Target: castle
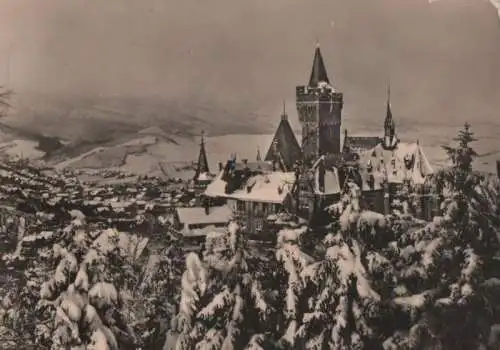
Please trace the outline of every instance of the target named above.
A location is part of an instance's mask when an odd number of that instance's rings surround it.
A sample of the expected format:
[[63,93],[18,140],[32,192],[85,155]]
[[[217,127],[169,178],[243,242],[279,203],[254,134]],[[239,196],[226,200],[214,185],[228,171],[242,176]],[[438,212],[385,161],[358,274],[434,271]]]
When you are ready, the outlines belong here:
[[349,183],[355,183],[361,191],[361,204],[364,208],[385,214],[397,205],[401,196],[405,196],[413,214],[421,218],[430,219],[437,208],[437,203],[426,180],[433,170],[418,142],[410,143],[401,142],[397,136],[390,101],[390,93],[388,89],[387,108],[381,137],[353,136],[342,130],[343,93],[334,88],[330,82],[319,45],[315,49],[312,68],[308,84],[296,86],[296,107],[302,130],[300,145],[291,127],[285,109],[268,151],[262,161],[259,150],[255,162],[245,159],[237,160],[235,155],[224,164],[219,164],[219,173],[212,178],[207,165],[204,143],[201,143],[198,167],[194,180],[198,187],[204,189],[206,213],[210,212],[210,206],[223,203],[231,208],[232,214],[245,224],[249,232],[258,233],[263,230],[272,214],[287,211],[296,213],[313,224],[323,224],[327,218],[325,208],[339,201]]

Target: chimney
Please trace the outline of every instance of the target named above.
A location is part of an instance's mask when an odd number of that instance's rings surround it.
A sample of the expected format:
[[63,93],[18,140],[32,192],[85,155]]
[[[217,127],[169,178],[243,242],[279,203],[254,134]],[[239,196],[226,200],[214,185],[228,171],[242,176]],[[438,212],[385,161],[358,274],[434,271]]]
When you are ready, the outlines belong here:
[[223,163],[221,162],[218,163],[219,168],[219,172],[223,170]]
[[205,198],[203,205],[204,203],[205,214],[208,215],[209,215],[210,212],[209,207],[209,201],[206,199]]

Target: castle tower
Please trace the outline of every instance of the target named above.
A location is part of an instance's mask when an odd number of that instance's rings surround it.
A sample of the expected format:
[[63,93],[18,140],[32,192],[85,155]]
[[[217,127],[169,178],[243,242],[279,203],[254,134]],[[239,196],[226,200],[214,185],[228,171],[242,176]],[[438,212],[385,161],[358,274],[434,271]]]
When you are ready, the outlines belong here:
[[330,84],[320,49],[319,45],[317,45],[314,56],[312,69],[308,85],[296,86],[296,106],[300,122],[302,126],[302,149],[304,157],[307,162],[313,161],[322,155],[331,154],[341,154],[340,144],[341,115],[343,104],[343,94],[335,90]]
[[387,96],[387,100],[386,115],[384,123],[384,133],[383,146],[387,149],[391,149],[395,147],[397,143],[397,139],[395,131],[395,125],[392,113],[390,101],[390,85],[388,85]]

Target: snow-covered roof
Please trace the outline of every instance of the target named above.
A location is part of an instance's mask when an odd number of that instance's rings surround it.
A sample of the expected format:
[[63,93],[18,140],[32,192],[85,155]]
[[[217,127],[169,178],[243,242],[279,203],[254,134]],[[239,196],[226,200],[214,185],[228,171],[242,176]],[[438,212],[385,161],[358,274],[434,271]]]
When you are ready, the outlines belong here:
[[344,138],[344,146],[348,145],[352,150],[356,151],[360,151],[364,150],[371,149],[377,146],[382,140],[380,137],[376,136],[347,136],[347,138]]
[[242,162],[238,162],[234,164],[234,170],[243,170],[247,168],[251,171],[272,171],[273,167],[272,163],[271,162],[263,161],[256,161],[254,162],[248,162],[244,163]]
[[196,229],[184,229],[182,232],[183,235],[187,237],[195,237],[206,236],[212,233],[220,233],[222,234],[226,232],[227,228],[225,227],[216,227],[213,225],[209,225],[202,228]]
[[176,208],[176,210],[180,223],[187,225],[200,224],[221,224],[229,222],[232,216],[232,212],[228,205],[224,205],[222,206],[210,207],[207,215],[204,207],[180,207]]
[[370,163],[373,170],[372,172],[377,184],[377,179],[382,179],[386,175],[389,183],[401,183],[405,180],[409,180],[415,184],[423,184],[427,176],[433,173],[433,169],[419,144],[417,143],[409,143],[399,142],[394,149],[384,149],[381,144],[370,150],[359,152],[360,158],[360,169],[363,177],[369,177],[366,173]]
[[227,182],[223,180],[223,172],[221,172],[213,182],[209,184],[204,194],[209,197],[221,197],[235,199],[245,201],[273,203],[283,203],[292,188],[295,181],[295,174],[292,172],[267,172],[252,176],[242,186],[231,193],[225,193]]

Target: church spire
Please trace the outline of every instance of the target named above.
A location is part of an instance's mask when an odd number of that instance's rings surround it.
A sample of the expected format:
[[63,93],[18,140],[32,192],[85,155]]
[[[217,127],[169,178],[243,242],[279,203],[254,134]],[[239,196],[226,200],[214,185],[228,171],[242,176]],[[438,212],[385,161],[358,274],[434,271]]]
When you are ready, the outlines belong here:
[[257,152],[256,161],[259,162],[263,159],[261,159],[260,147],[257,147]]
[[283,101],[283,111],[281,116],[281,120],[288,120],[288,116],[286,112],[286,108],[285,101]]
[[391,98],[390,94],[391,94],[390,88],[390,84],[388,82],[387,89],[387,96],[386,111],[386,115],[384,125],[387,134],[387,132],[395,133],[394,132],[395,126],[392,114],[390,98]]
[[397,142],[395,131],[395,125],[392,113],[391,104],[390,97],[391,99],[390,83],[388,83],[387,88],[387,96],[386,111],[386,115],[384,123],[384,144],[386,148],[394,147]]
[[197,167],[194,179],[195,181],[198,180],[201,174],[209,174],[209,169],[207,157],[205,147],[205,134],[203,130],[202,130],[201,134],[200,149],[198,160]]
[[330,83],[327,74],[325,66],[320,49],[319,43],[317,43],[316,46],[311,75],[310,77],[309,86],[313,87],[317,86],[319,82],[323,82]]

